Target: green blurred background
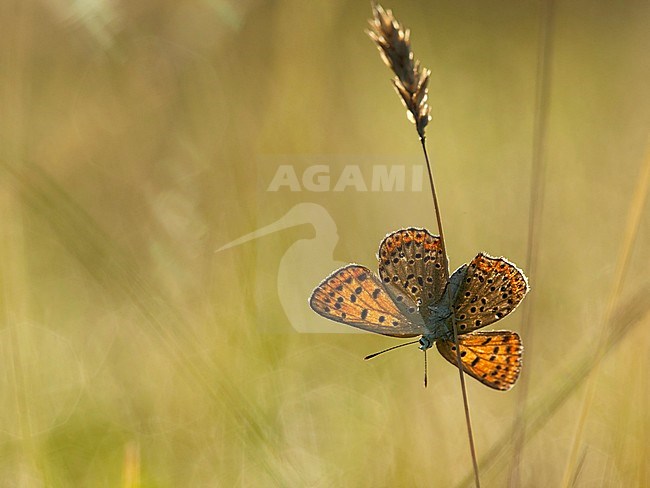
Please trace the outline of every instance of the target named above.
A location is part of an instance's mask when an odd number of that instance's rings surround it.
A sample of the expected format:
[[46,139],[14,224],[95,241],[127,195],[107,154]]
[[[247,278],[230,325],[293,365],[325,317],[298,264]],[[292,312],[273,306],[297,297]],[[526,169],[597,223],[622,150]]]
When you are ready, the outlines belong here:
[[[436,354],[429,355],[429,389],[422,388],[422,356],[413,346],[366,363],[362,356],[398,342],[369,334],[343,334],[345,327],[331,322],[331,333],[300,333],[281,304],[281,293],[295,284],[305,302],[319,272],[353,260],[374,268],[378,243],[387,232],[412,224],[436,229],[428,192],[266,191],[279,165],[290,164],[299,175],[312,164],[328,164],[333,183],[346,165],[358,164],[367,178],[372,164],[422,165],[419,143],[373,45],[364,33],[370,2],[345,0],[292,1],[222,0],[117,2],[105,0],[6,1],[0,7],[0,486],[453,486],[465,482],[471,470],[457,371]],[[650,483],[649,290],[650,230],[647,204],[633,197],[645,164],[650,123],[650,7],[644,0],[598,1],[555,1],[543,177],[533,179],[545,196],[532,232],[536,239],[528,324],[521,309],[498,325],[522,332],[526,350],[522,379],[512,391],[504,394],[467,380],[484,486],[558,486],[564,475],[585,390],[583,381],[594,357],[608,306],[615,310],[605,336],[606,354],[596,377],[596,393],[579,443],[576,486],[646,486]],[[415,54],[432,72],[430,91],[433,118],[428,131],[452,268],[469,260],[480,250],[507,257],[526,270],[541,2],[525,1],[395,1],[386,5],[411,29]],[[326,213],[302,215],[278,231],[216,253],[223,245],[277,221],[302,203]],[[283,258],[297,242],[312,250],[310,267]],[[624,236],[630,208],[641,216],[632,247]],[[621,286],[616,288],[616,269],[626,248],[631,252]],[[519,414],[526,428],[521,451],[511,430]],[[316,227],[331,218],[336,227],[323,234]]]

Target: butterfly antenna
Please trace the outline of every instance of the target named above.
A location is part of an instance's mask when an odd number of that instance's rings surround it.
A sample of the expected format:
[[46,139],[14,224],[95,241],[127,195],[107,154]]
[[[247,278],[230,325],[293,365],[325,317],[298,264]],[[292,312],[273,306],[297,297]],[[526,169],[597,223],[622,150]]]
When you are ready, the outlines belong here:
[[424,353],[424,386],[426,389],[428,382],[428,370],[427,355],[427,351],[425,348]]
[[419,343],[419,339],[414,341],[413,341],[388,348],[384,350],[371,354],[365,357],[364,356],[364,360],[368,360],[373,358],[379,355],[392,350],[405,346],[417,343]]

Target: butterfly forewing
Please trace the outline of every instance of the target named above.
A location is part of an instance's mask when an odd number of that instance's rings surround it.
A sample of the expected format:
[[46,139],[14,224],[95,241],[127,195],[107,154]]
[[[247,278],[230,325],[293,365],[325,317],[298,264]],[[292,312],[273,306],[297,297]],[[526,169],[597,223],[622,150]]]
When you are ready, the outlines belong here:
[[[516,333],[508,331],[486,331],[458,336],[462,364],[464,372],[470,375],[489,387],[499,390],[509,390],[517,380],[520,372],[523,351],[523,347],[520,338]],[[439,340],[436,345],[441,355],[451,363],[457,367],[457,356],[456,347],[453,341]]]
[[440,238],[432,235],[425,229],[409,228],[396,231],[386,236],[380,245],[378,256],[380,276],[383,282],[392,284],[401,290],[415,302],[419,304],[421,313],[426,317],[429,312],[427,305],[435,303],[441,298],[447,282],[449,274],[441,243]]
[[527,280],[522,271],[504,258],[496,258],[480,253],[472,261],[468,266],[465,278],[460,287],[453,307],[458,329],[461,334],[469,332],[493,323],[511,313],[523,299],[528,290]]
[[400,296],[398,291],[391,289],[391,285],[385,285],[367,267],[351,264],[336,271],[322,282],[313,292],[309,302],[312,309],[323,317],[365,330],[381,334],[398,337],[411,337],[424,333],[423,321],[416,310],[415,303],[407,297],[402,297],[400,305],[392,298]]

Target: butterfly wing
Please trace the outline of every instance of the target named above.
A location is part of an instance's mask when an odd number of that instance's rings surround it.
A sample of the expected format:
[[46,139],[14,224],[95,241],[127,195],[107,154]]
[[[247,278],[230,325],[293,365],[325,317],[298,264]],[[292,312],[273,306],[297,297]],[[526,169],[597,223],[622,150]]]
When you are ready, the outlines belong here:
[[422,317],[418,314],[415,303],[390,285],[383,284],[367,267],[351,264],[336,271],[322,282],[312,293],[309,302],[311,308],[320,315],[326,318],[368,331],[395,337],[411,337],[423,334],[425,330]]
[[[519,335],[510,331],[486,331],[458,336],[463,371],[487,386],[499,390],[505,391],[510,389],[518,379],[522,362],[523,348]],[[435,343],[442,356],[455,366],[457,366],[457,358],[456,347],[453,341],[439,340]]]
[[383,282],[392,284],[401,290],[420,306],[420,311],[425,318],[429,313],[428,305],[440,301],[449,277],[449,273],[440,238],[432,235],[425,229],[409,228],[396,231],[386,236],[380,245],[378,256],[379,262],[379,273]]
[[504,317],[513,311],[525,296],[529,289],[526,277],[521,270],[504,258],[495,258],[480,252],[468,265],[465,278],[461,284],[453,308],[459,333],[466,333],[491,324]]

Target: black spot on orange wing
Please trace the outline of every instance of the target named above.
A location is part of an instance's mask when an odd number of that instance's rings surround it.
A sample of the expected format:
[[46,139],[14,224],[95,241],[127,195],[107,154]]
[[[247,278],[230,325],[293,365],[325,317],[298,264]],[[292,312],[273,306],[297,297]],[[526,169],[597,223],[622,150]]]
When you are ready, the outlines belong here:
[[[523,347],[519,335],[510,331],[484,331],[459,336],[459,343],[461,354],[461,360],[464,372],[468,374],[487,386],[499,390],[505,391],[510,389],[518,379],[522,363]],[[455,366],[457,366],[456,348],[453,341],[442,340],[435,343],[442,356]]]
[[404,307],[413,309],[414,305],[407,297],[403,297],[404,304],[396,304],[393,297],[395,291],[390,289],[390,285],[384,285],[369,269],[362,266],[351,264],[336,271],[322,282],[312,293],[309,302],[312,309],[320,315],[326,318],[368,331],[390,336],[401,337],[411,337],[423,334],[424,330],[423,320],[417,313],[409,314],[403,311]]
[[378,255],[380,276],[383,282],[393,284],[420,306],[421,313],[426,317],[429,312],[426,306],[439,300],[443,294],[449,275],[443,253],[440,237],[431,235],[426,229],[409,228],[396,231],[386,236],[380,245]]
[[480,253],[472,261],[468,266],[465,280],[461,285],[456,301],[453,306],[457,321],[458,328],[460,333],[467,333],[491,324],[511,313],[523,299],[529,290],[527,280],[523,272],[504,258],[496,258]]

